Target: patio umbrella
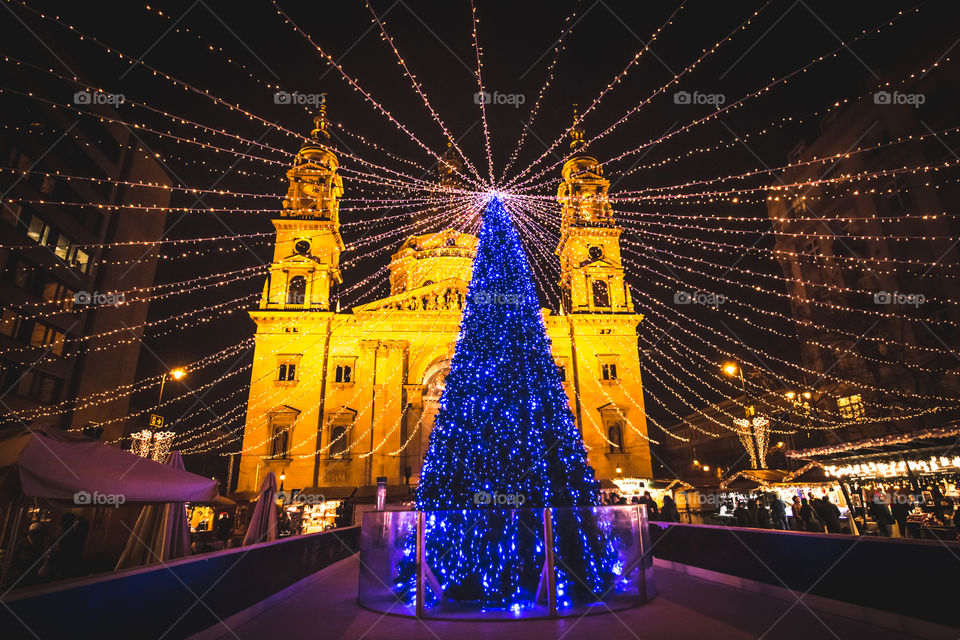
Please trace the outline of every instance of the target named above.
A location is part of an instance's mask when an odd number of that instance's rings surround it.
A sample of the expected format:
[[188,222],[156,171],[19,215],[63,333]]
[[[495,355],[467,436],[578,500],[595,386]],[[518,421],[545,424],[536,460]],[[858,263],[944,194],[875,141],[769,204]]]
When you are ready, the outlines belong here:
[[275,474],[270,470],[266,475],[261,485],[258,499],[243,541],[244,546],[256,543],[275,540],[277,536],[277,517],[276,512],[277,484]]
[[[172,502],[147,505],[142,509],[116,567],[117,570],[161,562],[188,555],[190,547],[189,529],[184,502]],[[180,452],[174,451],[169,454],[166,465],[181,470],[185,468]]]

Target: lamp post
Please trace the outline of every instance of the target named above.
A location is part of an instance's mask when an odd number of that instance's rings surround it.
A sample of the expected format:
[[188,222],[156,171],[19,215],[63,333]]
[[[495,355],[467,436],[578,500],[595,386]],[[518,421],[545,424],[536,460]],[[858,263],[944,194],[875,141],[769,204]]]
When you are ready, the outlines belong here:
[[741,383],[741,387],[744,397],[745,402],[744,407],[745,416],[748,420],[750,417],[750,411],[747,402],[747,395],[742,367],[737,364],[732,362],[728,362],[723,365],[723,372],[730,376],[738,376]]
[[167,379],[168,374],[173,380],[178,381],[186,376],[186,372],[183,368],[172,369],[169,373],[166,373],[162,376],[160,386],[158,401],[158,406],[162,403],[163,393],[166,379]]
[[734,362],[728,362],[723,365],[722,370],[728,376],[738,376],[741,384],[741,388],[744,396],[744,419],[735,419],[734,421],[742,430],[739,436],[741,441],[751,458],[751,462],[759,468],[766,468],[766,450],[768,433],[761,433],[761,430],[765,429],[769,423],[764,416],[754,416],[745,385],[743,367]]

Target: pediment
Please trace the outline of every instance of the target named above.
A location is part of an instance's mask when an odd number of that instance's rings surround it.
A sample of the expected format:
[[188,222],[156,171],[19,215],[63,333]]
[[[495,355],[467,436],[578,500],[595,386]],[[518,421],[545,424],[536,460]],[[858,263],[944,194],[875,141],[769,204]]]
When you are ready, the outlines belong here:
[[466,299],[468,283],[460,278],[448,278],[429,285],[420,287],[352,308],[353,313],[377,311],[461,311]]

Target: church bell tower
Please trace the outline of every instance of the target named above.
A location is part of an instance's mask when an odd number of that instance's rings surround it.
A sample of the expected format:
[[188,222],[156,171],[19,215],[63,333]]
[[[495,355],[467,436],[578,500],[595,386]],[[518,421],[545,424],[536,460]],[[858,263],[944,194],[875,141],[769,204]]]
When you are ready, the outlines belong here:
[[339,163],[329,144],[330,137],[325,105],[321,105],[310,140],[300,149],[287,173],[289,187],[280,217],[271,221],[276,229],[275,251],[260,308],[266,310],[288,309],[293,310],[329,310],[331,306],[331,294],[333,286],[342,282],[338,259],[345,247],[339,231],[339,199],[343,192],[342,178],[337,174]]
[[[633,306],[629,290],[625,285],[619,242],[621,230],[616,224],[607,194],[610,183],[603,175],[603,168],[595,158],[585,155],[575,155],[564,164],[557,197],[561,207],[561,237],[556,253],[560,258],[560,283],[565,313],[633,313]],[[583,146],[583,130],[574,111],[574,126],[571,130],[571,150],[575,151]]]

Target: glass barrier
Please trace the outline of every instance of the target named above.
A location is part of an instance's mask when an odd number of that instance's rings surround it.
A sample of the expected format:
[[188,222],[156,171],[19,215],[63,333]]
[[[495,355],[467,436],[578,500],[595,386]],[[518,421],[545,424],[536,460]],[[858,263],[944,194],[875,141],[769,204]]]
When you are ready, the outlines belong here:
[[647,522],[643,506],[623,506],[541,509],[481,509],[424,512],[406,511],[367,512],[363,517],[358,603],[376,611],[432,618],[519,618],[576,615],[605,612],[640,605],[655,595]]

